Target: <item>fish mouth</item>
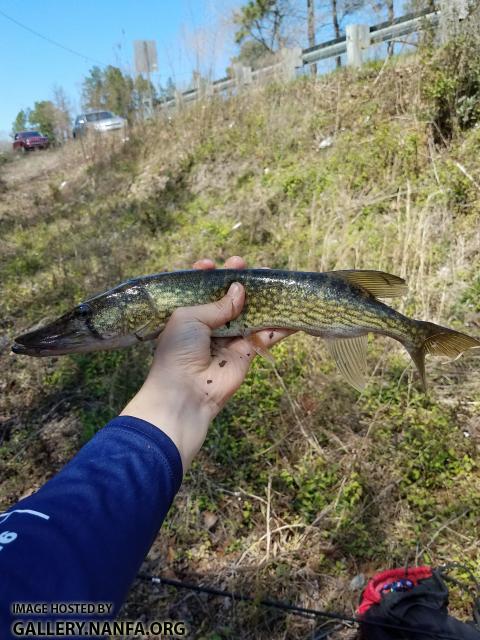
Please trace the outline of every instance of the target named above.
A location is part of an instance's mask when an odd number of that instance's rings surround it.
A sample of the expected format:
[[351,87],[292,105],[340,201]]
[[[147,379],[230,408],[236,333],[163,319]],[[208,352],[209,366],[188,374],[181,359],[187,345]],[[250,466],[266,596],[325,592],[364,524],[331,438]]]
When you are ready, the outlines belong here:
[[102,339],[90,326],[91,310],[88,305],[82,304],[53,322],[45,326],[27,333],[15,338],[12,350],[15,354],[21,355],[38,356],[60,355],[94,350],[98,349]]
[[17,355],[40,356],[38,357],[48,356],[64,355],[74,353],[79,353],[87,350],[89,351],[94,350],[91,345],[89,349],[85,346],[77,345],[70,343],[63,346],[61,344],[48,346],[44,345],[28,345],[21,342],[25,336],[17,337],[11,347],[11,351]]
[[17,338],[11,348],[12,352],[16,354],[32,355],[32,349],[16,341],[21,339],[21,337]]

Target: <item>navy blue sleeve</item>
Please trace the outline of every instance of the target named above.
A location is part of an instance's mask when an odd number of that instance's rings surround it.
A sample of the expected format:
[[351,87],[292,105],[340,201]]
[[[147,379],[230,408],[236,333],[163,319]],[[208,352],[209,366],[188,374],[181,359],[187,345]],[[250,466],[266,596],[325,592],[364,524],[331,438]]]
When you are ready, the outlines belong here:
[[181,483],[182,465],[178,449],[167,435],[147,422],[131,417],[117,417],[94,436],[64,468],[33,495],[21,501],[0,516],[0,638],[9,637],[10,618],[9,611],[11,602],[29,602],[92,601],[114,603],[114,614],[118,611],[136,574],[156,535]]

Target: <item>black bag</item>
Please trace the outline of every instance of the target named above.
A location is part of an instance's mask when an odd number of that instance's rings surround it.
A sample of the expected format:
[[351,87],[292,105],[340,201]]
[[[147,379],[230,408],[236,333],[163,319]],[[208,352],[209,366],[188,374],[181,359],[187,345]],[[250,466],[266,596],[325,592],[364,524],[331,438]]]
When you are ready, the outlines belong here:
[[[383,593],[380,602],[372,605],[362,616],[362,620],[370,624],[360,624],[360,639],[365,640],[426,640],[448,638],[459,640],[480,640],[480,629],[473,623],[464,623],[448,615],[448,588],[439,570],[434,570],[429,578],[419,581],[411,590]],[[411,629],[411,631],[403,631],[392,628],[396,626]],[[380,627],[381,622],[392,627]]]

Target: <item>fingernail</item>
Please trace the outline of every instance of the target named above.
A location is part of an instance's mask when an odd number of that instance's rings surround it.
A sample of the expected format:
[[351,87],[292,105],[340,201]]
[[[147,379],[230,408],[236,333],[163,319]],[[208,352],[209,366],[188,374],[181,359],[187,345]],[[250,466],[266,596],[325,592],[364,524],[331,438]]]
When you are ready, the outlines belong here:
[[230,286],[228,293],[231,297],[236,298],[240,296],[241,292],[241,286],[239,283],[235,282]]

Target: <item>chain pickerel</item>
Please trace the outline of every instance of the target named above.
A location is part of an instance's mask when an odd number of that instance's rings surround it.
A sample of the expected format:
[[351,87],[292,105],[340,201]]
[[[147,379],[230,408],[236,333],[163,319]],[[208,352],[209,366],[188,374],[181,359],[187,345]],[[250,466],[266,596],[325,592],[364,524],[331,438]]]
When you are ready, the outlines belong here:
[[378,299],[400,296],[406,293],[408,287],[402,278],[378,271],[350,270],[317,273],[260,269],[217,269],[158,273],[129,280],[110,290],[88,299],[52,323],[18,337],[12,348],[15,353],[36,356],[45,356],[121,348],[158,337],[175,308],[197,305],[219,300],[227,291],[231,283],[239,282],[245,287],[246,299],[242,313],[235,319],[215,331],[213,335],[219,337],[248,336],[261,329],[289,328],[324,338],[331,354],[348,382],[357,389],[364,388],[366,372],[367,334],[373,333],[389,336],[404,345],[414,362],[425,387],[425,354],[455,358],[469,348],[480,348],[480,340],[459,332],[428,322],[408,318]]

